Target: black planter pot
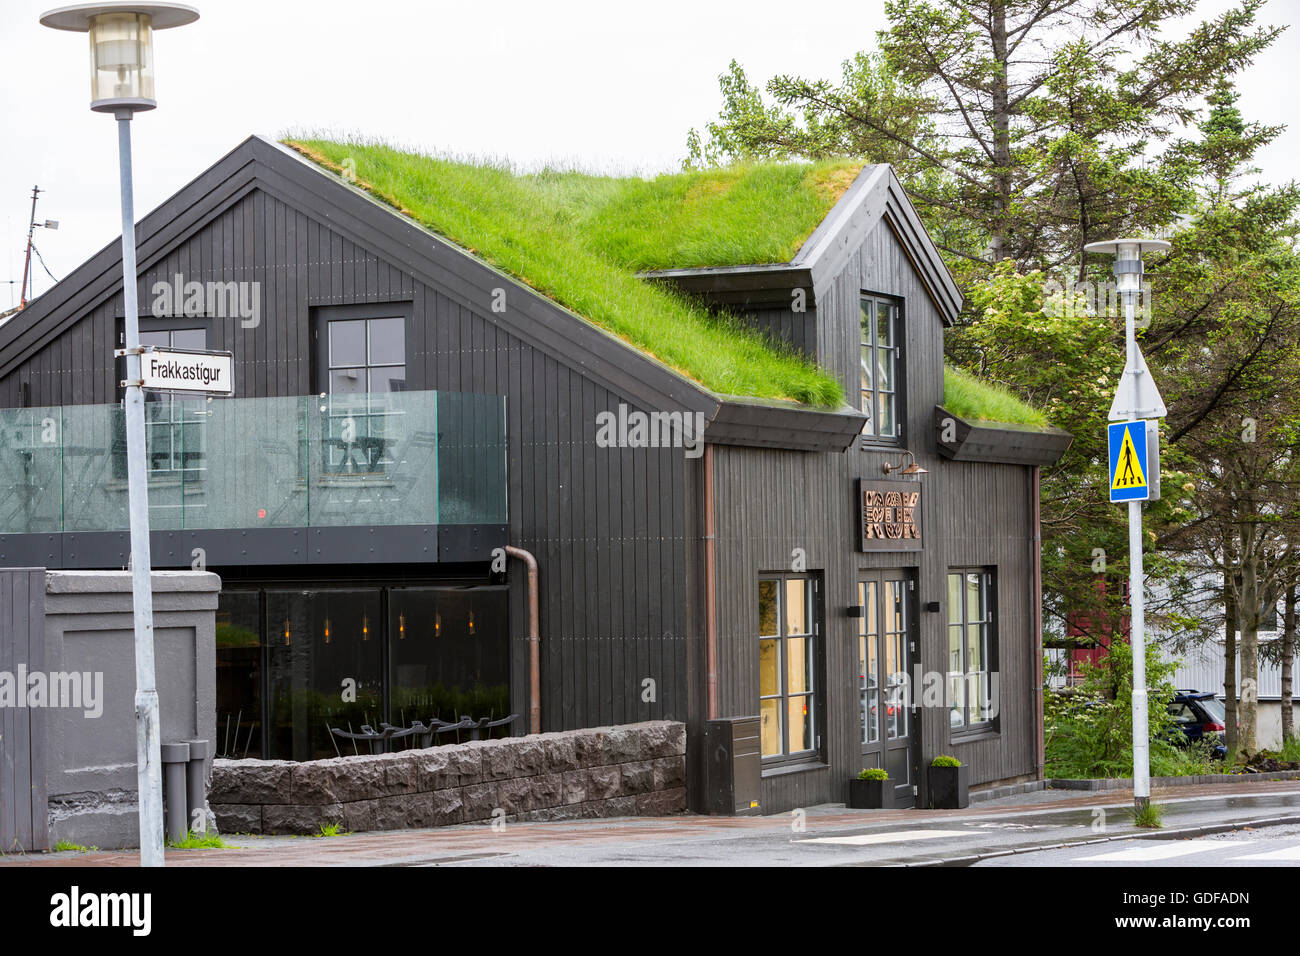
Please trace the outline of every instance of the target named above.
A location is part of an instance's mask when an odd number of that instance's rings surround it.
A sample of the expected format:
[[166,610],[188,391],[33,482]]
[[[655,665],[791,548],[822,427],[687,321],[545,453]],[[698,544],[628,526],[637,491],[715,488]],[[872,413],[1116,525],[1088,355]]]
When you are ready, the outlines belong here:
[[893,809],[895,784],[892,780],[872,780],[850,779],[849,784],[849,796],[848,807],[855,809]]
[[968,806],[969,767],[964,764],[956,767],[932,766],[928,768],[929,777],[930,807],[937,809],[962,809]]

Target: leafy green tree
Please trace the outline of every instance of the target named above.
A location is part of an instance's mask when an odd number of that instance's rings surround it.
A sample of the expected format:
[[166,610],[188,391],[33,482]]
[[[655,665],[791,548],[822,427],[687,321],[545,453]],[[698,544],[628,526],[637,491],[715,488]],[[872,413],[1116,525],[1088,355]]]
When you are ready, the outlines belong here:
[[890,27],[877,35],[881,57],[863,54],[846,64],[840,84],[777,75],[767,84],[770,106],[735,63],[722,79],[723,109],[706,142],[694,134],[694,160],[715,162],[742,157],[845,154],[896,164],[906,187],[961,278],[983,276],[985,262],[1009,257],[1028,268],[1070,268],[1083,277],[1082,248],[1087,242],[1153,229],[1168,223],[1187,201],[1186,164],[1141,161],[1151,146],[1194,117],[1197,99],[1245,66],[1281,32],[1254,22],[1264,0],[1242,0],[1219,16],[1202,22],[1180,39],[1166,39],[1162,32],[1171,22],[1194,12],[1196,0],[887,0]]
[[[1277,128],[1246,123],[1235,106],[1236,94],[1225,82],[1216,89],[1198,141],[1178,143],[1171,152],[1201,169],[1198,210],[1187,227],[1173,236],[1173,249],[1152,275],[1157,293],[1154,321],[1147,337],[1147,357],[1162,384],[1169,409],[1169,439],[1193,475],[1193,493],[1184,501],[1192,520],[1163,530],[1158,542],[1170,554],[1181,552],[1223,583],[1226,610],[1228,733],[1230,745],[1245,759],[1257,751],[1258,632],[1265,595],[1281,594],[1296,576],[1290,540],[1300,533],[1300,257],[1295,246],[1300,190],[1295,184],[1271,188],[1250,181],[1254,151],[1277,136]],[[1235,667],[1240,650],[1241,689],[1236,688]]]

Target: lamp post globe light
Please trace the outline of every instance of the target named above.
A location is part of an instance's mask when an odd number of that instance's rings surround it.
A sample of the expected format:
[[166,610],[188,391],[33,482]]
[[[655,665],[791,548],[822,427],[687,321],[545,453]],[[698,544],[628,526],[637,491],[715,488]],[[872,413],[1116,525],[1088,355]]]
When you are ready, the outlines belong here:
[[[1136,305],[1144,271],[1142,254],[1168,251],[1170,243],[1164,240],[1127,238],[1086,244],[1085,252],[1115,255],[1113,270],[1125,313],[1126,359],[1121,381],[1109,414],[1110,421],[1128,421],[1165,417],[1166,409],[1143,358],[1135,337]],[[1132,652],[1132,709],[1133,771],[1135,807],[1144,811],[1150,800],[1148,698],[1145,669],[1142,517],[1142,501],[1133,499],[1129,503],[1130,603],[1130,641]]]
[[43,13],[39,22],[54,29],[89,33],[92,100],[91,110],[113,113],[118,122],[122,232],[123,288],[126,362],[125,403],[136,680],[135,696],[141,865],[163,866],[163,822],[161,780],[159,710],[155,677],[147,480],[145,468],[144,400],[141,379],[130,125],[134,113],[155,108],[152,41],[153,31],[189,24],[200,16],[195,8],[175,3],[110,2],[62,7]]

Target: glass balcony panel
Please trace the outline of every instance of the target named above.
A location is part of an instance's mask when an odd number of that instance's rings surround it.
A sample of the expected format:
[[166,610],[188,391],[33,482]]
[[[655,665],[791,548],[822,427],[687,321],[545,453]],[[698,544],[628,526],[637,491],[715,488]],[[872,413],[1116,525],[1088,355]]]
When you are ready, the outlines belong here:
[[61,530],[61,485],[62,444],[61,439],[61,410],[57,408],[29,408],[25,409],[0,409],[0,533],[35,533]]
[[504,399],[500,396],[463,393],[437,393],[437,453],[436,458],[439,494],[436,520],[443,524],[501,524],[507,522],[506,449],[505,413]]
[[[505,404],[502,396],[397,391],[345,395],[213,400],[160,396],[146,405],[146,469],[152,529],[233,529],[283,527],[506,523],[507,519]],[[129,527],[125,419],[122,405],[0,410],[0,533],[123,531]]]

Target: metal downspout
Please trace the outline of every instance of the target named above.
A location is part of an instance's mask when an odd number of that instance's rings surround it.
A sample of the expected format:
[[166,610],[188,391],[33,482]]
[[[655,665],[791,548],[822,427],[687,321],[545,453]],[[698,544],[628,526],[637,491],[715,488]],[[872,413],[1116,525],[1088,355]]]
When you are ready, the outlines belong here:
[[528,578],[528,595],[529,687],[529,734],[537,734],[541,732],[540,699],[540,644],[539,621],[539,575],[537,561],[531,553],[523,549],[507,545],[505,550],[508,555],[524,562],[527,568]]

